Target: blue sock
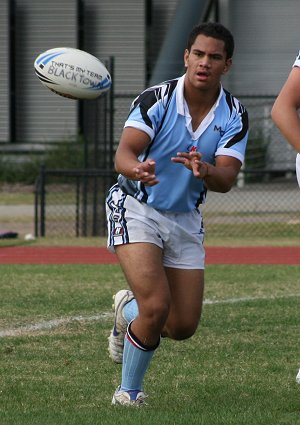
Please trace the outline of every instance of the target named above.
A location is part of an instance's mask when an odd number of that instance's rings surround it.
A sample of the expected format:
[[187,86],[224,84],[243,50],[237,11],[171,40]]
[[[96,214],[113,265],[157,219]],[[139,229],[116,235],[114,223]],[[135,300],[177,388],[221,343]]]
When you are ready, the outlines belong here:
[[132,299],[132,300],[125,304],[125,305],[123,308],[123,316],[128,323],[129,323],[135,319],[138,315],[138,308],[137,303],[135,298]]
[[159,343],[153,348],[143,346],[139,340],[134,336],[131,330],[131,324],[130,324],[126,335],[124,341],[123,363],[122,370],[122,377],[121,390],[129,391],[130,390],[142,390],[144,377],[154,353],[155,349],[158,347]]

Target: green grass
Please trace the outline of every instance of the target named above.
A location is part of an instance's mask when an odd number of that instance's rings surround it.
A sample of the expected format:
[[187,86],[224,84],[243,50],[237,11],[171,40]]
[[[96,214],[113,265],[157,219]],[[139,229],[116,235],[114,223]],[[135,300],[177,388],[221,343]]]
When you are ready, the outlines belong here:
[[1,385],[0,390],[0,425],[46,425],[145,424],[188,425],[261,425],[300,424],[300,386],[295,383],[295,375],[300,364],[299,337],[300,315],[300,291],[299,286],[300,266],[208,266],[206,272],[206,301],[201,322],[196,335],[187,341],[178,342],[163,340],[146,376],[145,390],[149,395],[149,405],[144,409],[134,409],[111,406],[111,396],[120,379],[121,367],[113,364],[107,355],[107,338],[112,322],[110,311],[112,293],[124,286],[124,279],[119,267],[115,265],[69,265],[59,266],[1,265],[0,269],[1,307],[0,332],[7,331],[11,336],[0,336]]
[[274,221],[270,218],[266,221],[264,217],[259,217],[256,222],[250,223],[228,223],[224,222],[223,224],[210,224],[208,219],[205,220],[205,230],[207,235],[216,236],[227,238],[239,238],[242,234],[244,239],[259,238],[263,236],[267,239],[289,238],[293,239],[299,243],[300,229],[299,220],[292,221],[289,219]]
[[1,193],[0,201],[0,205],[33,205],[34,201],[34,185],[15,184],[13,185],[0,182],[0,195]]

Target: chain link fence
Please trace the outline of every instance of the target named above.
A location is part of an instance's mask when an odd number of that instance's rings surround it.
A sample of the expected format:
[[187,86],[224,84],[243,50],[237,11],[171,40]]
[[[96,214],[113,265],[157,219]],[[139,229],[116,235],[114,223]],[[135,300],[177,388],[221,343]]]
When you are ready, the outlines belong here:
[[228,194],[222,194],[209,192],[207,199],[207,203],[203,206],[203,213],[206,230],[210,237],[237,237],[241,238],[245,237],[250,238],[254,236],[259,236],[263,238],[288,237],[300,237],[300,196],[299,189],[294,179],[283,179],[285,180],[265,183],[252,183],[246,184],[242,187],[235,186]]
[[237,96],[248,110],[250,127],[248,145],[244,164],[238,177],[236,186],[228,193],[224,194],[209,192],[207,198],[207,202],[202,209],[207,233],[213,237],[246,237],[259,236],[267,238],[286,236],[287,237],[300,237],[300,191],[296,182],[295,167],[295,161],[296,153],[283,138],[271,119],[271,109],[275,99],[273,96]]
[[[245,162],[239,175],[235,187],[227,194],[208,192],[207,202],[202,208],[207,233],[212,237],[246,237],[259,236],[267,238],[283,236],[292,237],[300,237],[300,194],[295,175],[295,153],[283,138],[272,122],[270,112],[275,98],[268,96],[238,96],[249,112],[250,127],[249,140]],[[114,103],[110,102],[110,114],[105,109],[105,116],[114,115],[114,132],[116,137],[111,138],[109,147],[106,138],[104,148],[100,138],[95,144],[95,150],[91,149],[91,155],[101,155],[101,161],[93,161],[100,164],[101,168],[80,170],[42,170],[36,183],[35,212],[35,236],[106,236],[105,197],[109,187],[115,182],[116,176],[112,168],[111,159],[116,147],[120,133],[128,111],[129,105],[135,94],[115,95]],[[94,113],[96,120],[101,121],[101,117]],[[109,156],[107,161],[105,151]]]
[[116,175],[110,171],[94,169],[86,170],[50,170],[42,169],[39,177],[36,182],[35,189],[35,236],[68,236],[72,237],[87,236],[102,236],[106,234],[105,204],[105,198],[107,190],[115,181]]

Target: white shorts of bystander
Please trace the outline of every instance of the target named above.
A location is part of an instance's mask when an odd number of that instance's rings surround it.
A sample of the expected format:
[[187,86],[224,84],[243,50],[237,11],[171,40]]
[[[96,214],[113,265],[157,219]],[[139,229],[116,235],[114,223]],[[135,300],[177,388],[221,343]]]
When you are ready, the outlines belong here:
[[296,159],[296,172],[299,188],[300,186],[300,155],[298,152]]

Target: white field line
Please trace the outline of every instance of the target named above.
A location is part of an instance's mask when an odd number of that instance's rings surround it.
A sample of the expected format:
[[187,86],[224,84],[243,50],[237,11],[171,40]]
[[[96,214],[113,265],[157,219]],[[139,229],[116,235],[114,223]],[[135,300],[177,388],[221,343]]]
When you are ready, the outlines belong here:
[[65,325],[72,322],[81,322],[102,321],[108,318],[112,318],[114,313],[110,313],[104,313],[96,315],[90,316],[78,316],[68,317],[46,321],[41,321],[37,323],[19,327],[11,329],[0,330],[0,337],[18,336],[22,336],[35,331],[48,330],[59,327],[61,325]]
[[246,297],[241,297],[229,299],[217,300],[212,300],[206,299],[203,304],[221,304],[245,302],[249,301],[266,300],[271,300],[282,299],[300,297],[300,293],[296,294],[291,294],[275,296],[271,296],[251,297],[252,296]]
[[[102,321],[107,319],[111,319],[113,316],[113,312],[105,312],[100,314],[89,316],[75,316],[56,319],[51,320],[47,321],[41,321],[35,324],[32,324],[15,328],[0,330],[0,338],[8,337],[23,336],[30,333],[37,331],[48,330],[59,327],[59,326],[74,322],[83,322]],[[206,299],[203,303],[207,305],[222,304],[230,304],[244,302],[248,302],[262,300],[271,300],[291,298],[300,297],[300,293],[298,294],[293,294],[278,296],[246,297],[234,298],[219,300],[212,300]]]

